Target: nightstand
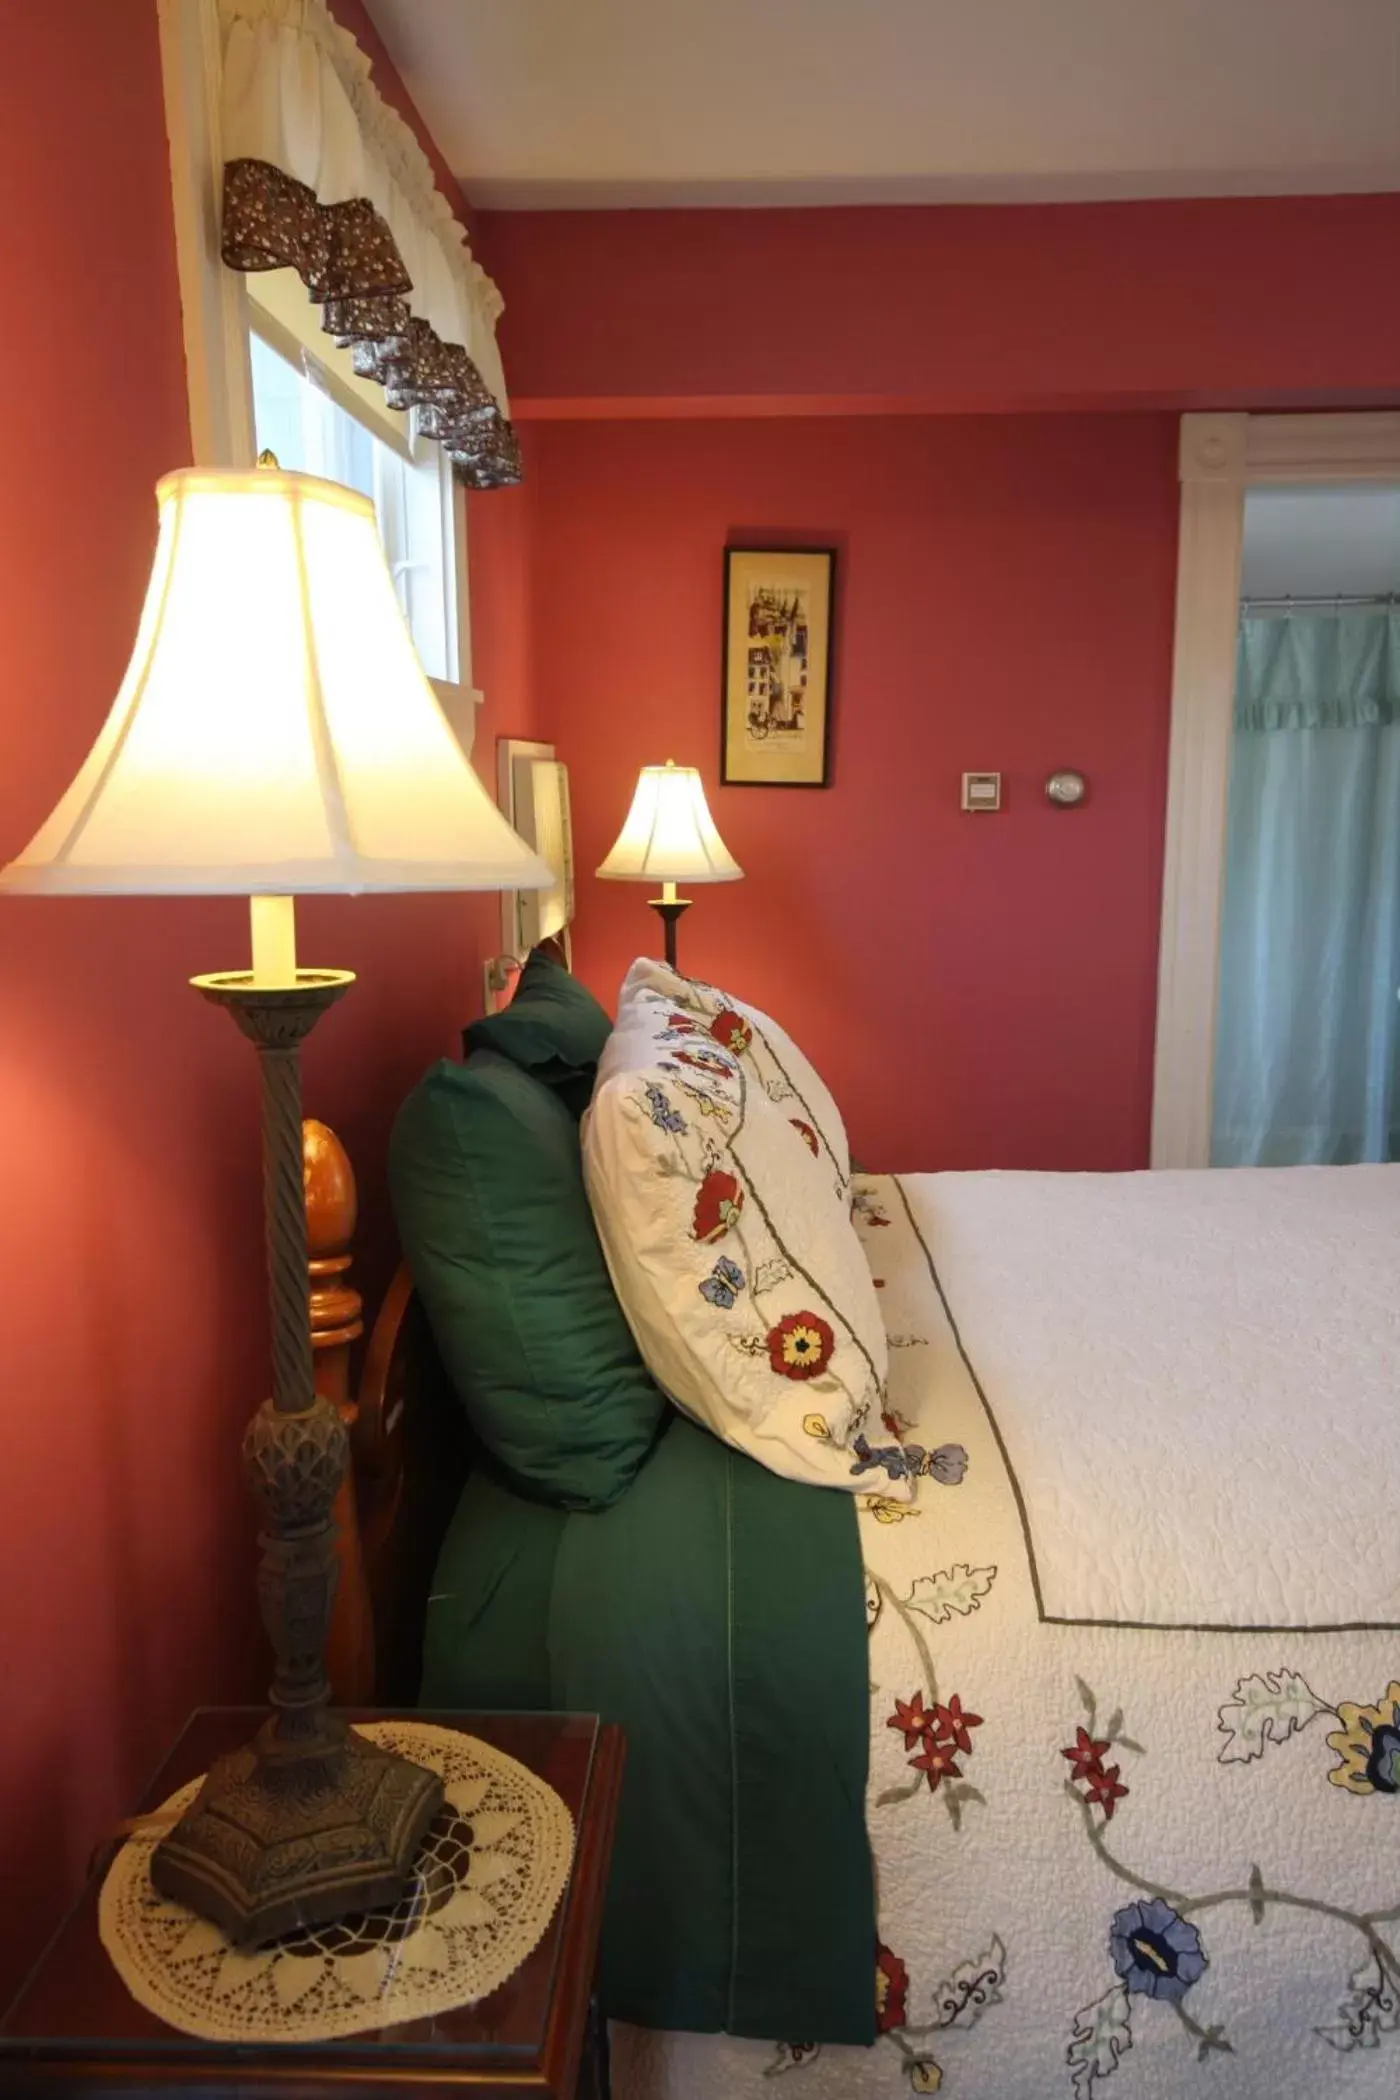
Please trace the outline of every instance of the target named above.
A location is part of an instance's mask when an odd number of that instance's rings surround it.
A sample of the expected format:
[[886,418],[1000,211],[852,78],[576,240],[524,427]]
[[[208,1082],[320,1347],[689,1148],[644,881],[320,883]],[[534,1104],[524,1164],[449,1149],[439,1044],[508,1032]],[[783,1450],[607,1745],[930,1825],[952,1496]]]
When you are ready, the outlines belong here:
[[[409,1717],[472,1735],[526,1765],[556,1789],[575,1819],[575,1849],[568,1883],[543,1939],[507,1983],[479,2002],[424,2020],[331,2042],[224,2044],[178,2033],[132,1999],[103,1949],[98,1930],[99,1875],[90,1882],[0,2025],[0,2091],[9,2096],[139,2095],[161,2090],[211,2100],[246,2100],[266,2092],[284,2100],[337,2100],[353,2091],[356,2100],[393,2100],[428,2085],[489,2100],[604,2100],[607,2040],[592,2000],[594,1971],[624,1759],[622,1731],[590,1715],[417,1713]],[[201,1709],[193,1715],[139,1807],[146,1814],[222,1753],[248,1740],[262,1710]],[[356,1713],[352,1720],[393,1719],[387,1714]]]

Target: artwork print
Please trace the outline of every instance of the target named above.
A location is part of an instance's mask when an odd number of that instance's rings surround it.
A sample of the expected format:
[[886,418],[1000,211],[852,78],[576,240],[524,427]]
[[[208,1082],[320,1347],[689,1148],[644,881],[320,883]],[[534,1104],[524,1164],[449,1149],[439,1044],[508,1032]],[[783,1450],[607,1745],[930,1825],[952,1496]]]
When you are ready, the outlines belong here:
[[826,785],[828,776],[833,555],[830,549],[802,551],[731,549],[726,552],[725,639],[722,774],[725,784]]

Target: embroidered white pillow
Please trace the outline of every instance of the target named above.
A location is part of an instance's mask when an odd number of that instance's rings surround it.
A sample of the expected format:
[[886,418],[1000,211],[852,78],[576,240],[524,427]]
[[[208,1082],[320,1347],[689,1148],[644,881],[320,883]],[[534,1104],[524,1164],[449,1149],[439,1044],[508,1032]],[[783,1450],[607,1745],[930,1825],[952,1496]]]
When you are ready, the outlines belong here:
[[617,1295],[652,1374],[681,1409],[779,1475],[804,1482],[908,1500],[913,1493],[896,1444],[884,1468],[887,1344],[871,1273],[826,1150],[815,1150],[790,1113],[791,1099],[773,1100],[755,1076],[756,1033],[735,1007],[708,1019],[635,978],[624,986],[617,1025],[605,1049],[583,1131],[584,1170],[590,1201]]
[[645,988],[665,995],[683,1010],[713,1021],[726,1014],[737,1014],[748,1023],[751,1033],[751,1069],[771,1100],[786,1107],[786,1113],[818,1158],[825,1153],[834,1167],[845,1201],[850,1181],[850,1148],[843,1119],[829,1090],[797,1044],[776,1021],[756,1007],[702,981],[685,977],[668,965],[651,958],[637,958],[621,987],[624,1002],[632,989]]

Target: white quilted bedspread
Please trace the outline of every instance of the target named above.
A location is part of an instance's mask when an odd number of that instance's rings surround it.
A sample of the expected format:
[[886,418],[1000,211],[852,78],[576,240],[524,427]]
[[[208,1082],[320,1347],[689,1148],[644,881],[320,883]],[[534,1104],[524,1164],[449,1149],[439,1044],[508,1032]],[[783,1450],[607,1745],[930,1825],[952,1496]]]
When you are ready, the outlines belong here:
[[1400,2082],[1400,1540],[1394,1487],[1400,1426],[1400,1167],[1112,1177],[956,1174],[864,1183],[858,1216],[892,1338],[890,1406],[933,1459],[912,1506],[861,1497],[873,1685],[869,1821],[879,1881],[881,2039],[868,2051],[616,2030],[616,2100],[756,2100],[782,2077],[782,2100],[895,2100],[910,2091],[986,2100],[1395,2100]]

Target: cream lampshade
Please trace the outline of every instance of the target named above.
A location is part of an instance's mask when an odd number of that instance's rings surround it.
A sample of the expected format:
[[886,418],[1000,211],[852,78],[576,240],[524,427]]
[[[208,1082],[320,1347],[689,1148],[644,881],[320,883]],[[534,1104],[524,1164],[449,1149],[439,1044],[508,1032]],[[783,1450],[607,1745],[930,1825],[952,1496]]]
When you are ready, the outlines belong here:
[[676,922],[692,900],[679,897],[676,884],[725,882],[741,879],[744,872],[724,845],[711,816],[698,769],[677,766],[669,759],[665,765],[643,767],[622,832],[596,872],[603,879],[661,881],[662,896],[648,900],[664,919],[667,962],[676,965]]
[[70,788],[28,846],[0,877],[0,889],[47,893],[230,893],[269,894],[537,887],[553,880],[549,870],[508,826],[462,753],[419,663],[399,608],[368,499],[336,484],[262,467],[245,473],[193,470],[170,474],[158,485],[159,538],[133,656],[106,723]]
[[155,1883],[248,1944],[399,1897],[442,1793],[437,1777],[370,1744],[330,1713],[323,1653],[335,1581],[334,1505],[349,1455],[339,1411],[314,1393],[302,1165],[300,1041],[353,980],[349,972],[296,968],[294,893],[547,887],[553,874],[507,825],[463,756],[416,657],[397,603],[368,500],[340,486],[270,467],[247,472],[200,470],[173,473],[158,485],[159,541],[132,659],[105,724],[72,785],[19,858],[0,874],[0,891],[62,895],[248,893],[253,901],[253,968],[194,980],[206,997],[227,1008],[258,1049],[262,1073],[265,1214],[272,1328],[272,1396],[251,1422],[243,1448],[266,1540],[258,1593],[275,1656],[272,1715],[251,1747],[215,1765],[194,1802],[152,1855]]

